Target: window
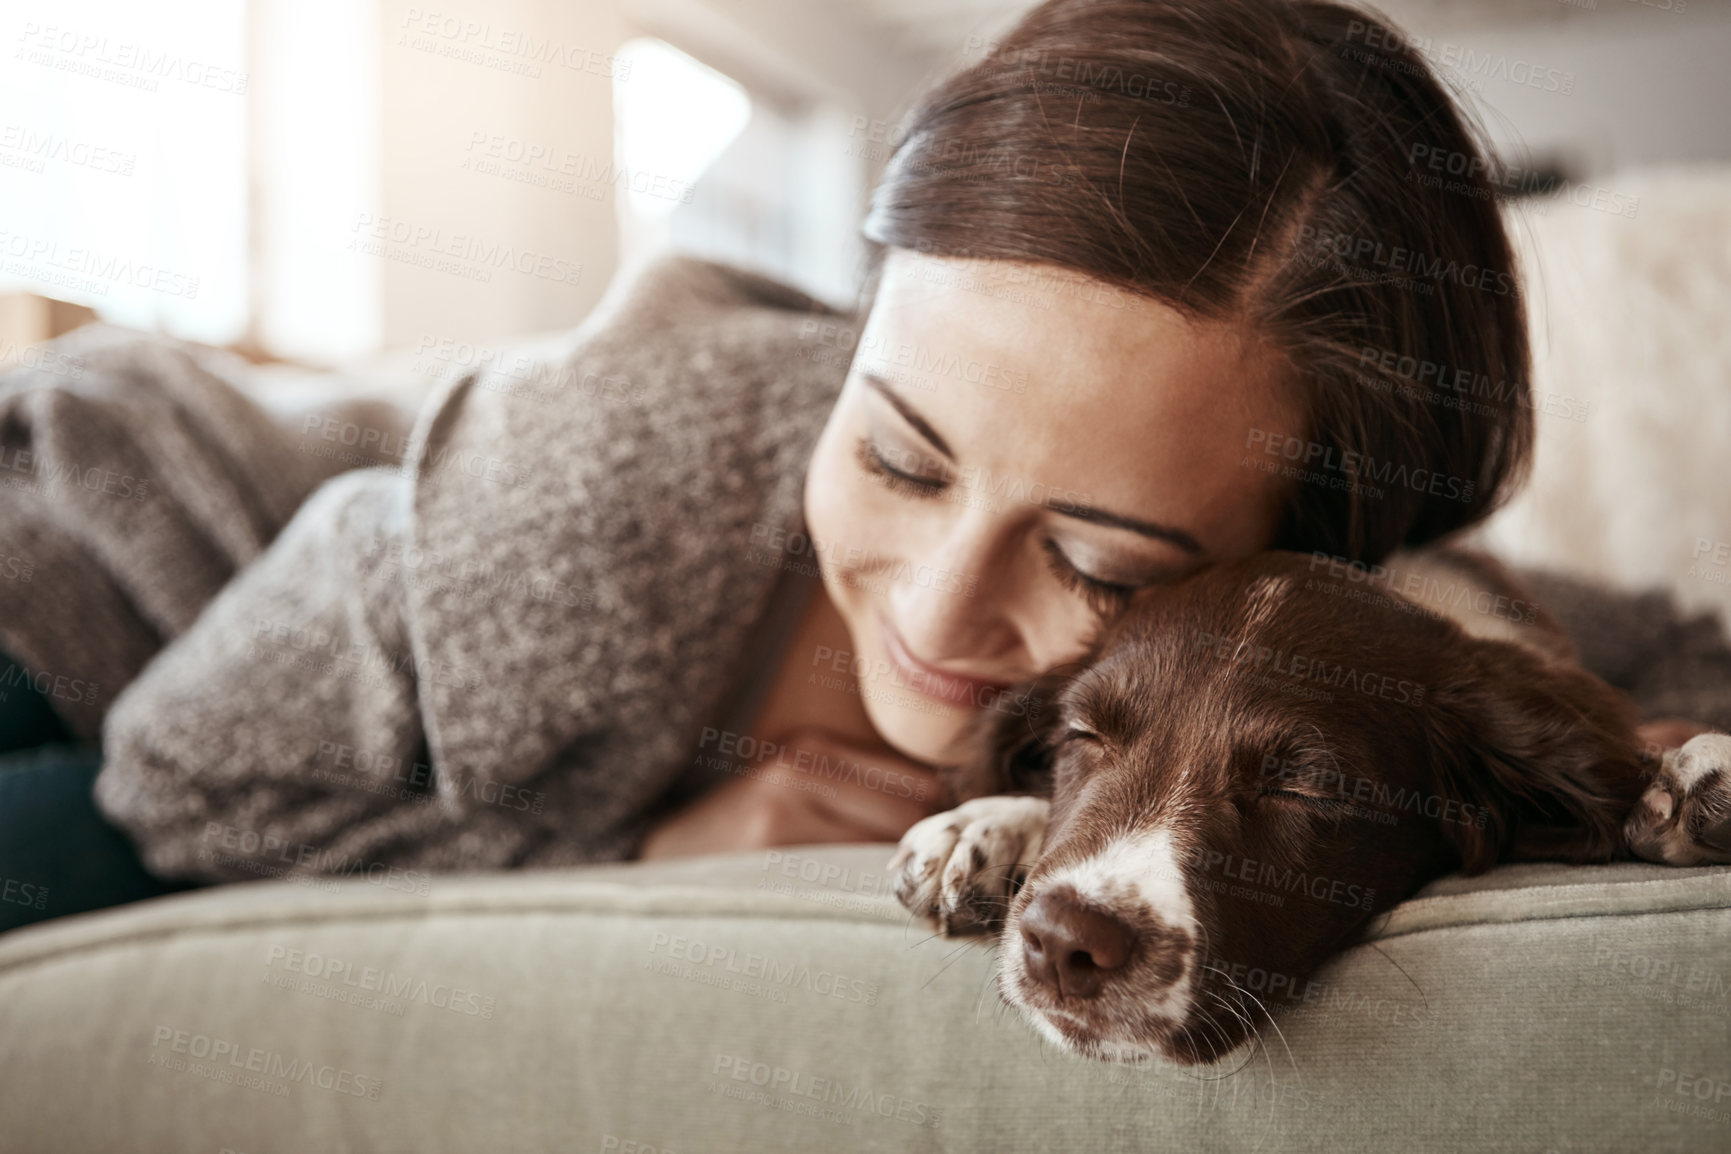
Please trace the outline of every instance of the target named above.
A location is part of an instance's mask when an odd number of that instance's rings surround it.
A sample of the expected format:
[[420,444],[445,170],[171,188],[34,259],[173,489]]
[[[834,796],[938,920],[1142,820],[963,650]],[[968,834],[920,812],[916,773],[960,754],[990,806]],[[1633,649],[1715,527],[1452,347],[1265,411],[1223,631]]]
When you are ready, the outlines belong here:
[[0,288],[34,292],[94,307],[105,319],[220,344],[241,337],[248,320],[246,124],[248,108],[244,6],[221,0],[186,0],[168,7],[117,0],[90,0],[74,4],[41,5],[12,25],[6,65],[0,74]]
[[665,247],[751,267],[838,304],[852,303],[861,249],[855,236],[863,203],[861,158],[848,147],[848,116],[838,108],[817,100],[791,105],[752,96],[744,86],[663,41],[648,38],[630,41],[619,51],[632,65],[614,84],[616,163],[632,192],[617,199],[623,259],[636,260]]

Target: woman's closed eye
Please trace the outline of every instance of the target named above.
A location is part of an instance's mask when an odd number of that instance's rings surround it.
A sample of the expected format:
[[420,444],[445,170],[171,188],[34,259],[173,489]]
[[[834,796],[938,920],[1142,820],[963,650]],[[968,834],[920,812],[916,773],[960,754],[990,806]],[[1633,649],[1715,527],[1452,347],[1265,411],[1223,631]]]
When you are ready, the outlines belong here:
[[[864,473],[891,491],[915,499],[930,500],[940,497],[954,482],[939,458],[914,451],[884,446],[869,434],[860,436],[856,444],[855,457]],[[1066,590],[1084,599],[1091,610],[1102,617],[1111,616],[1122,610],[1137,590],[1167,578],[1164,573],[1143,581],[1109,580],[1089,573],[1071,559],[1055,539],[1048,537],[1042,541],[1042,551],[1052,574]]]
[[882,448],[868,436],[860,436],[856,449],[856,457],[864,471],[892,491],[915,497],[926,498],[937,497],[950,483],[948,476],[918,471],[912,467],[932,463],[913,454]]
[[1064,553],[1056,541],[1049,537],[1041,543],[1052,572],[1066,589],[1083,597],[1097,614],[1107,615],[1122,609],[1139,586],[1104,581],[1082,572]]

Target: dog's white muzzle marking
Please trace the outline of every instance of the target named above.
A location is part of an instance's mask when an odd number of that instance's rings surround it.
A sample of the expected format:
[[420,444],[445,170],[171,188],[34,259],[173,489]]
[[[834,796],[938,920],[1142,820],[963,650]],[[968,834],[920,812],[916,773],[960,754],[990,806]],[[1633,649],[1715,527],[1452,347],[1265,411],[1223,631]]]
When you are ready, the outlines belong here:
[[[1113,839],[1098,853],[1039,878],[1039,888],[1070,886],[1086,903],[1119,913],[1133,926],[1153,917],[1188,935],[1190,945],[1182,976],[1169,987],[1136,1006],[1123,1006],[1116,1016],[1146,1015],[1180,1026],[1189,1015],[1198,983],[1199,925],[1171,830],[1161,826]],[[1141,1046],[1126,1046],[1104,1038],[1095,1041],[1103,1056],[1120,1050],[1133,1057],[1148,1056]],[[1036,1011],[1035,1023],[1042,1033],[1068,1050],[1076,1046]],[[1005,966],[1021,966],[1006,950]]]

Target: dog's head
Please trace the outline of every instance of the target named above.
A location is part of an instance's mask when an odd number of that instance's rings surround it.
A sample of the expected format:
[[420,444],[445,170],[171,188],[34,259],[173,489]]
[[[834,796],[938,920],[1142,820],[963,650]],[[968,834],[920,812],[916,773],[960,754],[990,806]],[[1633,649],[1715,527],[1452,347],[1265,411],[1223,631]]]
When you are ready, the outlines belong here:
[[1211,1061],[1243,1043],[1272,1001],[1294,994],[1314,968],[1352,939],[1367,920],[1451,868],[1479,872],[1508,857],[1602,862],[1619,851],[1618,827],[1640,790],[1631,719],[1620,696],[1588,675],[1510,643],[1475,639],[1442,617],[1358,602],[1311,581],[1304,556],[1266,553],[1145,594],[1101,633],[1086,661],[1024,687],[1037,707],[1027,716],[998,715],[984,725],[980,757],[958,782],[963,792],[1049,791],[1052,801],[1044,848],[1007,912],[1000,962],[1001,989],[1045,1035],[1074,1052],[1114,1060]]

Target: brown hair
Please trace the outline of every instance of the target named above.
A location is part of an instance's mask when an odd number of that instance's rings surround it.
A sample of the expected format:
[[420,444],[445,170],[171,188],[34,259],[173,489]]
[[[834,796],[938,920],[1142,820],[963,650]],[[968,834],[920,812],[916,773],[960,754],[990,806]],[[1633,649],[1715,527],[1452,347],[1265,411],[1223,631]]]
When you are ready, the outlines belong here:
[[926,92],[903,123],[865,224],[873,288],[886,247],[1052,266],[1165,303],[1193,319],[1247,321],[1285,352],[1309,419],[1307,449],[1295,465],[1325,475],[1325,483],[1293,482],[1273,547],[1327,552],[1369,562],[1481,520],[1520,482],[1529,463],[1533,433],[1525,311],[1485,152],[1424,58],[1378,18],[1337,3],[1282,0],[1046,0],[979,59]]

